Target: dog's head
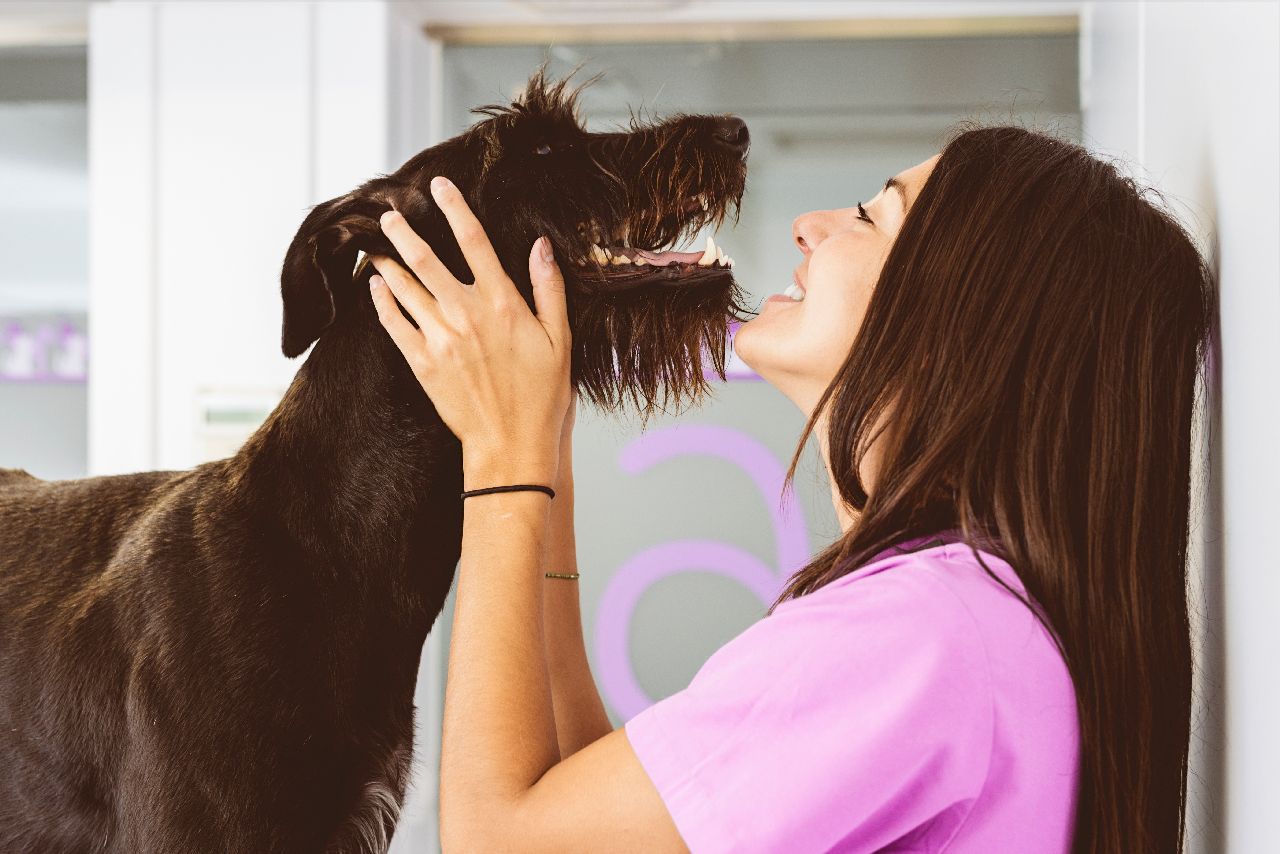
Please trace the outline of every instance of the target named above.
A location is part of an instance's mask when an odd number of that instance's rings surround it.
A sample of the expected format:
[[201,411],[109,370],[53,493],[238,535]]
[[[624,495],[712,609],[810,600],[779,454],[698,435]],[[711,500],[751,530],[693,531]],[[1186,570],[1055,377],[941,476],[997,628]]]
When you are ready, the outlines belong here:
[[473,281],[447,223],[429,195],[431,177],[445,174],[461,189],[528,305],[534,306],[527,264],[530,248],[540,234],[548,236],[565,277],[573,341],[572,381],[595,406],[615,410],[630,402],[647,414],[669,401],[696,400],[704,393],[703,350],[722,379],[728,320],[749,318],[728,258],[713,247],[697,246],[686,252],[672,251],[703,228],[736,218],[745,183],[748,130],[737,117],[680,114],[661,122],[641,122],[633,115],[628,129],[588,133],[578,117],[576,100],[583,86],[570,90],[565,79],[551,84],[539,69],[511,105],[486,105],[472,111],[487,116],[461,135],[419,153],[391,175],[375,178],[352,192],[317,206],[304,221],[287,252],[282,272],[284,308],[283,350],[290,358],[301,353],[367,288],[362,286],[372,269],[355,270],[358,251],[399,257],[380,230],[378,217],[391,207],[399,210],[461,282]]

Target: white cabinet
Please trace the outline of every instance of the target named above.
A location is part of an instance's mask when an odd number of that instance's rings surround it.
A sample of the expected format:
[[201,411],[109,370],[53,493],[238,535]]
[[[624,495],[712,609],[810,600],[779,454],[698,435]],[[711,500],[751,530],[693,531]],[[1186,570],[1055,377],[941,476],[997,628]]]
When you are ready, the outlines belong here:
[[425,140],[408,140],[426,109],[403,110],[398,100],[415,91],[396,81],[415,72],[411,63],[424,36],[405,26],[387,4],[358,2],[157,3],[95,4],[90,11],[90,144],[92,171],[90,306],[93,371],[90,390],[90,467],[96,473],[192,466],[228,444],[209,440],[202,399],[246,395],[255,405],[286,388],[297,366],[280,354],[279,270],[286,248],[310,207],[400,163],[402,146],[425,147]]

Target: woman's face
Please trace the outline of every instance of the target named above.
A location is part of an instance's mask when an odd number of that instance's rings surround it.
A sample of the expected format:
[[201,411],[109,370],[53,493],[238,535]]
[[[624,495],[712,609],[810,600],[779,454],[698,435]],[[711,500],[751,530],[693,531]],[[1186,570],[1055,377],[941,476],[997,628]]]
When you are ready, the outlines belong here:
[[767,298],[759,315],[741,326],[734,337],[734,351],[750,367],[794,401],[808,416],[844,361],[860,328],[872,291],[910,205],[922,189],[940,155],[935,156],[895,176],[873,199],[862,204],[867,220],[857,206],[835,210],[810,211],[794,219],[792,236],[803,257],[794,272],[794,291],[804,294],[801,302],[780,294]]

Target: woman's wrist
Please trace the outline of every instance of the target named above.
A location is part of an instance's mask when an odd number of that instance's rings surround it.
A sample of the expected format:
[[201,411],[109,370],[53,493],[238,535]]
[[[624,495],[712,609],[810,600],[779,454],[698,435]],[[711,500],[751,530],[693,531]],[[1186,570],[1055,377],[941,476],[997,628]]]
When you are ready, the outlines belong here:
[[463,489],[468,490],[496,486],[519,484],[540,484],[554,487],[559,476],[557,455],[552,453],[527,451],[507,452],[497,449],[478,449],[470,451],[463,449]]

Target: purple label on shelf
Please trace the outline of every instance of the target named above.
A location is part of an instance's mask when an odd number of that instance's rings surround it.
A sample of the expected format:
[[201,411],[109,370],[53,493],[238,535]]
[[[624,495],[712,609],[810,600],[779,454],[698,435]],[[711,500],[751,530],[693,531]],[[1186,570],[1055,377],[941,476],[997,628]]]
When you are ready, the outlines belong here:
[[0,318],[0,382],[15,383],[84,383],[87,376],[88,347],[84,320],[63,317]]

